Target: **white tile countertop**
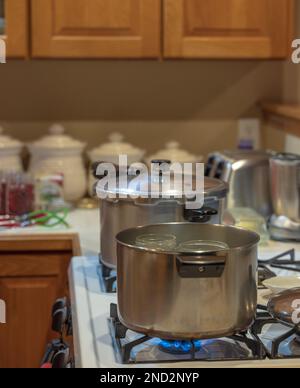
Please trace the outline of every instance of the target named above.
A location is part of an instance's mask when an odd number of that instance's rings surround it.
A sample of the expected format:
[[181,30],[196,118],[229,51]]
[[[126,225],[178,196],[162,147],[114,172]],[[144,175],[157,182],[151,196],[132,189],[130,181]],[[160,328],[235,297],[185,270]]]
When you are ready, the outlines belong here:
[[54,234],[69,234],[76,233],[79,235],[83,254],[87,255],[90,254],[96,254],[100,248],[100,220],[99,209],[95,209],[91,210],[72,210],[68,216],[67,220],[70,225],[70,229],[60,226],[53,228],[47,228],[39,226],[32,227],[21,229],[20,228],[14,229],[9,229],[4,231],[0,231],[0,236],[26,235]]

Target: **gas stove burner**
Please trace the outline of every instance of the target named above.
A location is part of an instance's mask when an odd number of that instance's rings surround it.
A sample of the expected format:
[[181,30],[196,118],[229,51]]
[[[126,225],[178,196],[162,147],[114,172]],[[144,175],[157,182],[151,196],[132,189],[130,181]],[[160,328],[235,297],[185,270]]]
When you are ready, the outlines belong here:
[[172,354],[179,354],[177,355],[187,354],[191,352],[195,352],[195,353],[201,350],[202,346],[202,342],[199,340],[184,341],[176,340],[178,341],[161,340],[160,344],[159,345],[159,349],[165,352]]
[[219,361],[250,360],[263,360],[266,355],[262,344],[259,339],[253,336],[249,333],[242,333],[221,339],[205,340],[182,341],[180,340],[172,341],[155,338],[139,333],[134,332],[125,327],[120,321],[118,315],[117,305],[111,303],[109,326],[114,348],[116,352],[117,359],[124,364],[140,364],[185,361],[208,361],[206,362]]

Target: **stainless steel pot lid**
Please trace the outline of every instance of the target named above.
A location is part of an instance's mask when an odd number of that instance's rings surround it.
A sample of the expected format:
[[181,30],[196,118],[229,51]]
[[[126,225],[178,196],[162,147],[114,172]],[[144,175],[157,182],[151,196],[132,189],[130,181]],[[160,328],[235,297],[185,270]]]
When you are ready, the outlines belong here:
[[300,326],[300,288],[294,288],[296,289],[288,290],[284,291],[271,298],[268,304],[268,310],[271,315],[275,318],[282,322],[294,327],[295,326]]
[[[161,176],[157,179],[150,177],[140,178],[137,186],[136,181],[137,177],[128,176],[128,185],[126,186],[118,184],[121,183],[117,177],[116,187],[104,186],[100,180],[96,188],[97,195],[101,198],[109,196],[118,199],[129,199],[134,198],[135,203],[137,198],[145,197],[150,198],[151,191],[156,184],[155,198],[159,198],[160,200],[164,200],[164,197],[170,197],[165,199],[168,200],[173,199],[180,203],[185,202],[187,198],[183,193],[184,181],[181,187],[174,185],[174,176],[171,175],[169,188],[167,190],[164,185],[164,178]],[[226,198],[229,190],[228,184],[218,179],[204,177],[204,190],[197,190],[196,179],[195,175],[193,175],[189,178],[191,183],[191,190],[197,194],[204,194],[204,198],[207,200],[217,200]]]

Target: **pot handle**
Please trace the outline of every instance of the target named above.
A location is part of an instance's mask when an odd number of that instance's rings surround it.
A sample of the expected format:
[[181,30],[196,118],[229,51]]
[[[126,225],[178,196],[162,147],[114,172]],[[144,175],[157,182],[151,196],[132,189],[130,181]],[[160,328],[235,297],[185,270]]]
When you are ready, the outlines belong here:
[[205,254],[197,256],[183,256],[181,255],[176,257],[177,270],[181,278],[220,278],[223,274],[225,268],[227,256],[227,251],[225,252],[214,253],[213,255]]
[[189,209],[184,209],[184,217],[186,221],[193,223],[206,223],[210,221],[211,217],[212,217],[218,214],[218,210],[208,207],[203,207],[203,208],[195,210]]

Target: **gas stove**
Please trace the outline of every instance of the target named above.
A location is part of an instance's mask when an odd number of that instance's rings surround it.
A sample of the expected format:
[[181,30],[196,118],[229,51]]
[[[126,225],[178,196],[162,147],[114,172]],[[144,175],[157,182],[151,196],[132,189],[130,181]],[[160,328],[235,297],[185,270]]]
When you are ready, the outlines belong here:
[[110,310],[110,317],[109,322],[112,341],[116,354],[117,359],[121,364],[154,363],[159,363],[185,361],[203,361],[210,362],[247,361],[271,359],[299,359],[300,366],[300,328],[284,325],[269,314],[265,306],[258,306],[257,317],[249,331],[237,334],[230,337],[206,340],[176,341],[170,341],[157,338],[152,338],[129,330],[119,321],[117,310],[117,305],[111,303]]
[[[83,257],[73,259],[70,271],[71,295],[73,310],[76,367],[114,368],[127,367],[154,367],[163,368],[194,367],[198,368],[225,367],[300,367],[300,334],[298,328],[289,327],[274,319],[267,313],[268,290],[259,289],[259,303],[256,320],[248,332],[238,334],[232,337],[203,341],[167,341],[157,338],[151,338],[139,333],[134,332],[123,326],[119,320],[117,312],[117,294],[109,293],[103,289],[103,272],[99,265],[98,257]],[[272,249],[260,249],[260,264],[262,269],[268,273],[284,275],[298,273],[298,262],[300,258],[300,246],[294,255],[292,251],[278,259],[279,253],[289,251],[289,246],[284,245],[281,250],[272,244]],[[283,267],[278,268],[278,260],[283,263]],[[273,257],[275,261],[269,261]]]

